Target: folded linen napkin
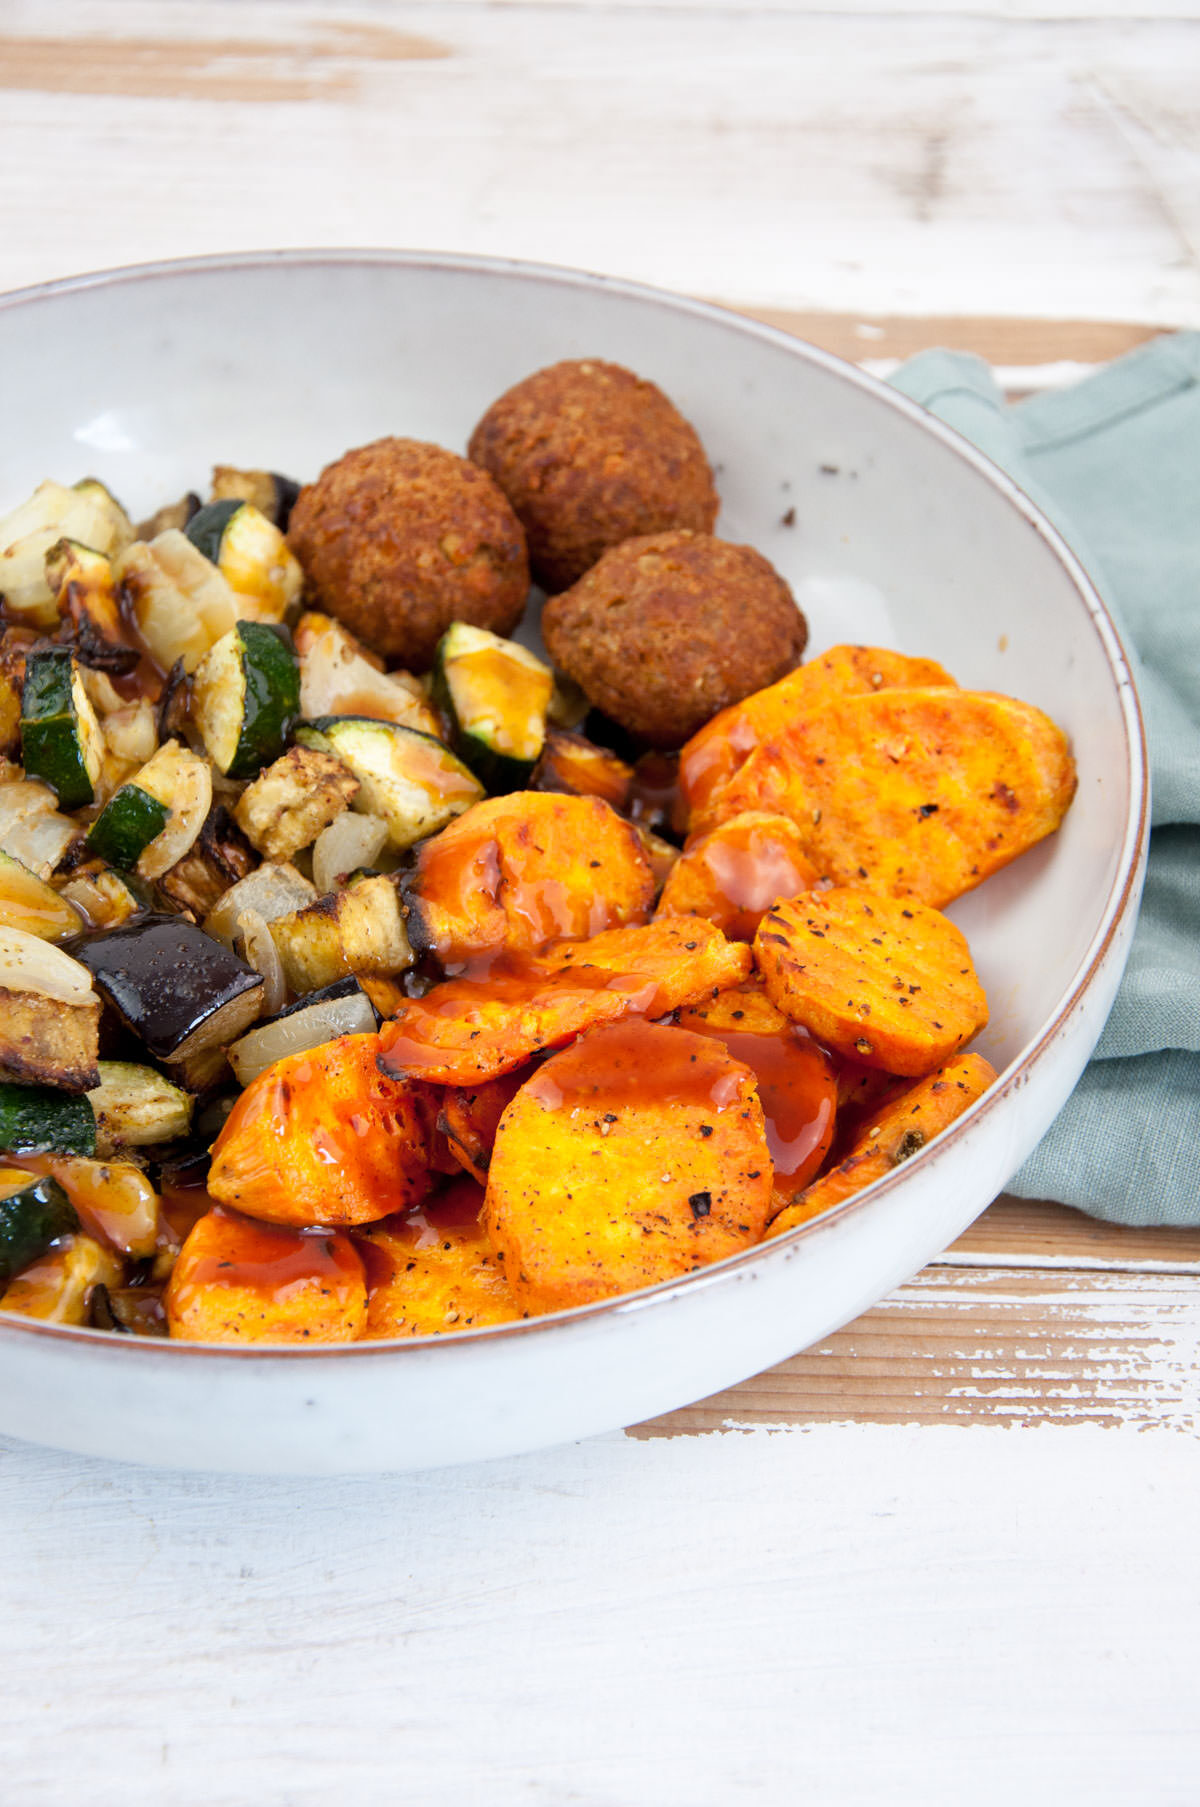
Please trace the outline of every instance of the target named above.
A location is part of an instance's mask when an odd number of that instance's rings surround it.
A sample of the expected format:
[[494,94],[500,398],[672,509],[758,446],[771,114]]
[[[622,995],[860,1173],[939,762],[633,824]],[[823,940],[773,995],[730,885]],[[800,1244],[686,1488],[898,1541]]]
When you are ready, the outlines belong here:
[[1200,1225],[1200,333],[1179,333],[1153,341],[1069,388],[1007,406],[987,364],[970,355],[931,350],[912,359],[892,379],[896,386],[965,435],[1012,476],[1057,526],[1089,572],[1113,614],[1131,656],[1146,723],[1152,786],[1152,831],[1147,882],[1129,965],[1093,1060],[1057,1120],[1009,1186],[1023,1196],[1061,1200],[1102,1218],[1132,1225]]

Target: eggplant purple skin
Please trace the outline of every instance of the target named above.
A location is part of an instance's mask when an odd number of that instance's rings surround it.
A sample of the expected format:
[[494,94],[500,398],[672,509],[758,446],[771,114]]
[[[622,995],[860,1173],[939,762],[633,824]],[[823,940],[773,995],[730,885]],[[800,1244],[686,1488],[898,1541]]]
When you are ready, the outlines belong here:
[[263,984],[260,974],[192,922],[174,915],[151,912],[117,928],[76,938],[64,948],[91,973],[98,993],[156,1059],[169,1059],[200,1026],[231,1002]]

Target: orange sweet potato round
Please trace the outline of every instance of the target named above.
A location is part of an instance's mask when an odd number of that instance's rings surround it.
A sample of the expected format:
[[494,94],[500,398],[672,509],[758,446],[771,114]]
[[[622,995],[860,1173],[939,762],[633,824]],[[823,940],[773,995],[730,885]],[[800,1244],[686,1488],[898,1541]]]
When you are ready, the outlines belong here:
[[710,1038],[636,1018],[591,1032],[545,1063],[519,1091],[501,1119],[488,1176],[486,1219],[515,1296],[531,1313],[567,1308],[665,1281],[748,1247],[761,1237],[769,1214],[772,1172],[761,1105],[750,1070]]
[[333,1231],[314,1232],[261,1223],[219,1205],[199,1219],[188,1236],[176,1262],[164,1299],[171,1336],[201,1342],[342,1342],[356,1340],[366,1325],[367,1291],[361,1259],[348,1237]]

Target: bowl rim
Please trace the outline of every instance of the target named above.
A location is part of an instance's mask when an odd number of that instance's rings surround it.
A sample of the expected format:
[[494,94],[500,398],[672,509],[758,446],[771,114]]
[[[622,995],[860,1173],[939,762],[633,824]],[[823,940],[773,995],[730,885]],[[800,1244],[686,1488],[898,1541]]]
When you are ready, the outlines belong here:
[[713,323],[797,356],[882,402],[924,430],[996,488],[1044,542],[1073,583],[1114,681],[1124,733],[1131,802],[1118,856],[1117,874],[1095,933],[1072,973],[1054,1013],[977,1101],[915,1158],[803,1225],[687,1274],[626,1294],[537,1317],[452,1333],[308,1346],[272,1343],[211,1344],[155,1337],[118,1337],[107,1331],[0,1313],[0,1345],[11,1335],[121,1352],[118,1360],[205,1359],[221,1362],[314,1362],[467,1350],[478,1345],[535,1334],[567,1334],[580,1323],[639,1313],[736,1278],[758,1262],[792,1260],[803,1245],[894,1190],[948,1151],[1027,1080],[1029,1071],[1079,1008],[1140,889],[1149,829],[1149,777],[1145,725],[1130,665],[1119,631],[1098,590],[1062,534],[1017,483],[968,439],[909,397],[833,353],[726,305],[678,294],[626,278],[535,261],[443,251],[365,247],[297,248],[220,253],[135,263],[62,277],[0,293],[0,314],[61,296],[195,274],[254,273],[269,269],[329,266],[462,272],[607,293]]

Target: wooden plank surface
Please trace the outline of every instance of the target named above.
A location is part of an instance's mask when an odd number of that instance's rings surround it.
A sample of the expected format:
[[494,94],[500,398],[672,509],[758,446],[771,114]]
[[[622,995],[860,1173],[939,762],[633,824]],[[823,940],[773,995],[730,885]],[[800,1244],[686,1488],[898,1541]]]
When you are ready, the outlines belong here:
[[1200,130],[1196,121],[1200,23],[1194,0],[1110,0],[1094,11],[1081,0],[908,8],[903,0],[808,7],[791,0],[746,9],[736,4],[372,4],[370,0],[269,0],[249,8],[233,1],[9,0],[0,14],[0,167],[34,174],[0,185],[0,285],[7,287],[120,261],[269,245],[390,244],[521,256],[641,278],[687,293],[723,293],[750,306],[888,317],[984,315],[1200,324]]

